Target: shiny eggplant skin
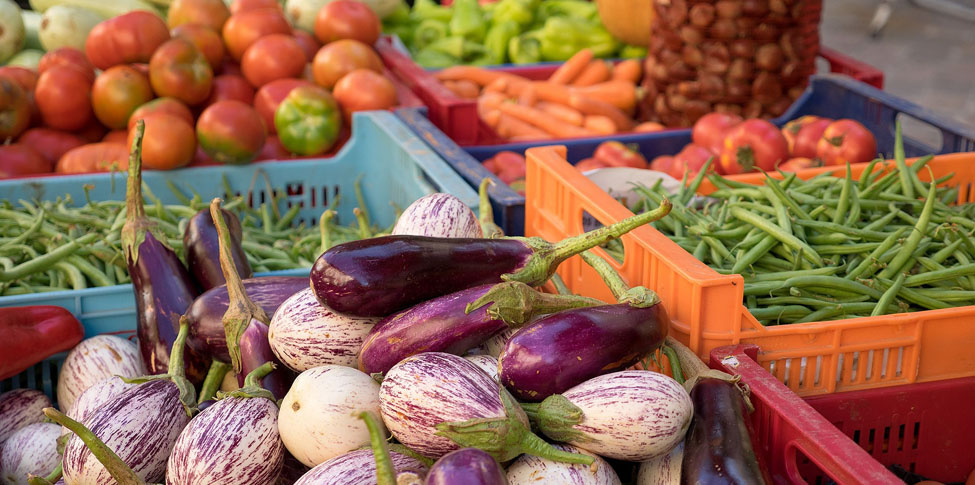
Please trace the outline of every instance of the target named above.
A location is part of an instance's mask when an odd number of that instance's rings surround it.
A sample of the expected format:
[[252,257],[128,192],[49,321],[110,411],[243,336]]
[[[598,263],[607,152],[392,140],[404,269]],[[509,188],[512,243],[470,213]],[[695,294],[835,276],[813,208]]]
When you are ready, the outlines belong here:
[[476,448],[465,448],[448,453],[437,460],[431,467],[423,485],[451,485],[455,484],[476,485],[508,485],[504,470],[491,455],[484,451]]
[[533,251],[526,243],[513,239],[444,238],[419,236],[385,236],[354,241],[332,247],[317,259],[311,271],[311,285],[319,302],[338,312],[359,316],[384,317],[424,301],[450,293],[488,283],[500,283],[502,275],[519,271],[530,261]]
[[277,368],[262,379],[261,386],[271,392],[276,399],[282,399],[287,393],[296,376],[294,372],[282,364],[272,351],[268,339],[268,326],[262,322],[252,319],[242,335],[239,342],[241,354],[242,371],[237,375],[238,385],[243,387],[245,376],[267,362],[273,362]]
[[[208,290],[195,299],[186,312],[190,326],[188,342],[204,349],[207,354],[220,361],[230,363],[230,357],[227,349],[225,331],[222,320],[228,308],[229,298],[225,283]],[[260,306],[270,315],[286,300],[294,294],[309,286],[308,277],[256,277],[242,280],[248,296],[253,302]]]
[[717,485],[721,484],[752,485],[771,483],[759,462],[753,447],[747,422],[747,412],[743,398],[735,385],[716,378],[703,378],[695,385],[690,394],[694,409],[694,416],[685,439],[681,473],[681,484]]
[[[190,219],[184,233],[183,243],[187,268],[203,292],[226,283],[220,264],[218,236],[209,209],[204,208]],[[246,255],[241,247],[242,233],[240,223],[236,215],[229,211],[222,209],[223,216],[230,232],[233,243],[231,249],[238,274],[243,279],[253,277],[253,272],[248,262]]]
[[499,356],[499,370],[500,380],[518,400],[538,402],[553,394],[561,393],[591,378],[628,368],[660,346],[666,337],[670,319],[660,303],[644,308],[632,307],[628,303],[567,310],[544,317],[518,330],[508,341]]

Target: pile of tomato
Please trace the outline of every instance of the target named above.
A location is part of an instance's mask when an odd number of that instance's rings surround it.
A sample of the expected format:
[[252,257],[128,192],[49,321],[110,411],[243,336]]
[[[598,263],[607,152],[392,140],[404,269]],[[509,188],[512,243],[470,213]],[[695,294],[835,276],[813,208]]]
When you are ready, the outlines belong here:
[[134,11],[101,22],[87,36],[84,52],[67,46],[45,53],[36,70],[8,66],[0,69],[0,140],[16,140],[0,147],[0,178],[48,172],[75,173],[125,169],[136,120],[144,120],[143,164],[148,169],[169,170],[192,164],[241,164],[259,160],[319,155],[335,150],[348,135],[348,124],[352,111],[393,108],[398,102],[396,86],[385,76],[381,59],[372,47],[381,33],[381,21],[366,4],[350,0],[338,0],[321,7],[315,20],[315,34],[292,28],[276,0],[236,0],[228,6],[221,0],[181,0],[172,4],[166,20],[150,12]]

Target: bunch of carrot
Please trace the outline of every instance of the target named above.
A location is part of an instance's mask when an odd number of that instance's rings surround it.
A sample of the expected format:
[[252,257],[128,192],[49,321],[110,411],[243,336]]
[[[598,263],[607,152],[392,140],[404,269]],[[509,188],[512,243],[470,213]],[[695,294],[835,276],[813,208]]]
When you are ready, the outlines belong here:
[[634,131],[657,131],[665,128],[657,123],[637,123],[633,118],[640,94],[637,84],[643,75],[639,60],[631,59],[614,64],[594,57],[590,49],[583,49],[564,63],[546,80],[533,80],[514,74],[471,66],[455,66],[440,71],[435,75],[449,89],[462,98],[477,99],[478,113],[482,120],[502,137],[514,141],[521,141],[592,136],[601,136]]

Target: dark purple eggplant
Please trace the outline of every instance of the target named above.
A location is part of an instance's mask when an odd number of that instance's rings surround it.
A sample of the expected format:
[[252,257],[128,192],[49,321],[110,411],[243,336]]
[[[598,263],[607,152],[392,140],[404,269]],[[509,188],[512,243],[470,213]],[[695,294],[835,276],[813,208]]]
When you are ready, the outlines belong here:
[[244,387],[245,376],[268,362],[274,362],[277,369],[262,379],[261,386],[269,391],[278,399],[282,399],[287,393],[296,376],[294,372],[282,364],[272,351],[268,339],[269,326],[253,318],[242,335],[239,342],[242,370],[237,376],[238,385]]
[[[230,363],[230,358],[226,343],[226,336],[222,320],[228,308],[229,298],[226,285],[222,284],[204,292],[192,303],[186,313],[190,323],[190,341],[204,349],[207,354],[220,361]],[[255,277],[242,281],[246,293],[251,300],[272,315],[282,303],[294,294],[309,287],[308,277]]]
[[438,459],[430,469],[423,485],[449,485],[456,484],[479,485],[507,485],[505,471],[490,454],[477,448],[463,448],[449,453]]
[[[222,285],[226,283],[219,261],[219,250],[218,235],[209,209],[202,209],[190,219],[184,233],[183,240],[186,264],[190,273],[203,291]],[[235,214],[226,210],[221,210],[231,235],[232,244],[231,246],[237,271],[241,278],[246,279],[253,276],[253,272],[248,262],[246,255],[241,247],[242,233],[240,223]]]
[[548,280],[557,265],[566,259],[585,250],[619,237],[630,230],[663,217],[671,210],[670,202],[665,200],[658,208],[605,227],[552,244],[540,238],[438,238],[418,236],[387,236],[349,242],[332,247],[317,259],[311,273],[311,285],[319,302],[338,312],[359,316],[375,316],[384,317],[427,300],[479,285],[513,280],[537,287]]
[[506,282],[494,285],[488,284],[466,289],[427,301],[383,319],[373,327],[363,344],[359,354],[359,369],[367,373],[384,373],[401,360],[422,352],[444,352],[460,355],[510,327],[519,327],[530,321],[535,315],[556,312],[566,309],[604,304],[599,300],[571,295],[557,295],[541,293],[522,283]]
[[[142,193],[141,153],[143,129],[138,127],[129,162],[126,199],[127,209],[127,220],[121,231],[122,243],[134,291],[137,308],[136,330],[142,358],[149,374],[165,374],[168,367],[170,350],[175,342],[178,331],[180,317],[199,294],[196,284],[174,251],[161,242],[166,239],[157,236],[154,228],[145,215]],[[195,384],[201,383],[208,369],[210,360],[199,346],[192,344],[186,346],[184,357],[187,378]]]

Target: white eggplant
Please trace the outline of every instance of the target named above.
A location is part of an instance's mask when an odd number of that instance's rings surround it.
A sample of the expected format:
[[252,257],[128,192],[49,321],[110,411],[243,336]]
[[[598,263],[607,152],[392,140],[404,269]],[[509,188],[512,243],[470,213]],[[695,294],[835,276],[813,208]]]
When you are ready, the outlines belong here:
[[498,360],[490,355],[478,354],[480,355],[470,355],[463,357],[467,360],[475,364],[479,368],[489,375],[493,380],[497,382],[499,378],[498,373]]
[[136,344],[120,337],[109,335],[100,335],[81,341],[67,356],[59,372],[57,390],[58,403],[61,411],[70,411],[75,400],[84,390],[103,380],[116,375],[128,378],[145,375],[147,372]]
[[639,468],[636,485],[680,485],[681,471],[684,445],[682,441],[669,452],[650,459],[641,463]]
[[379,319],[354,317],[338,314],[321,304],[309,286],[290,297],[275,311],[270,323],[268,338],[272,350],[281,362],[290,368],[298,372],[325,365],[340,365],[352,367],[357,366],[357,355],[366,336]]
[[455,196],[445,193],[435,193],[420,198],[410,204],[399,218],[391,231],[391,235],[409,235],[454,238],[479,238],[483,237],[482,229],[477,217],[470,208]]
[[[120,377],[114,376],[103,380],[93,385],[84,391],[78,396],[70,410],[64,414],[76,421],[83,423],[89,417],[98,409],[127,390],[137,385],[124,382]],[[62,427],[62,434],[67,434],[72,433],[66,428]]]
[[540,485],[544,484],[575,485],[620,485],[621,481],[611,465],[598,456],[574,446],[557,443],[554,447],[560,450],[592,456],[595,460],[595,468],[586,465],[562,463],[530,455],[523,455],[509,466],[506,473],[508,485]]
[[[294,485],[377,485],[375,458],[372,449],[363,449],[354,451],[337,456],[314,467],[299,479]],[[411,472],[423,477],[427,471],[427,467],[420,461],[406,455],[390,451],[390,457],[396,474]]]
[[0,445],[16,431],[31,424],[42,422],[46,419],[42,409],[52,406],[51,400],[39,390],[31,389],[16,389],[0,394]]
[[57,451],[57,439],[60,434],[59,425],[50,423],[42,422],[31,424],[21,428],[12,434],[0,447],[0,483],[7,485],[28,485],[28,475],[46,476],[55,469],[60,460],[60,456]]
[[483,345],[487,355],[493,356],[497,359],[507,342],[518,329],[516,328],[512,328],[504,331],[487,340]]

